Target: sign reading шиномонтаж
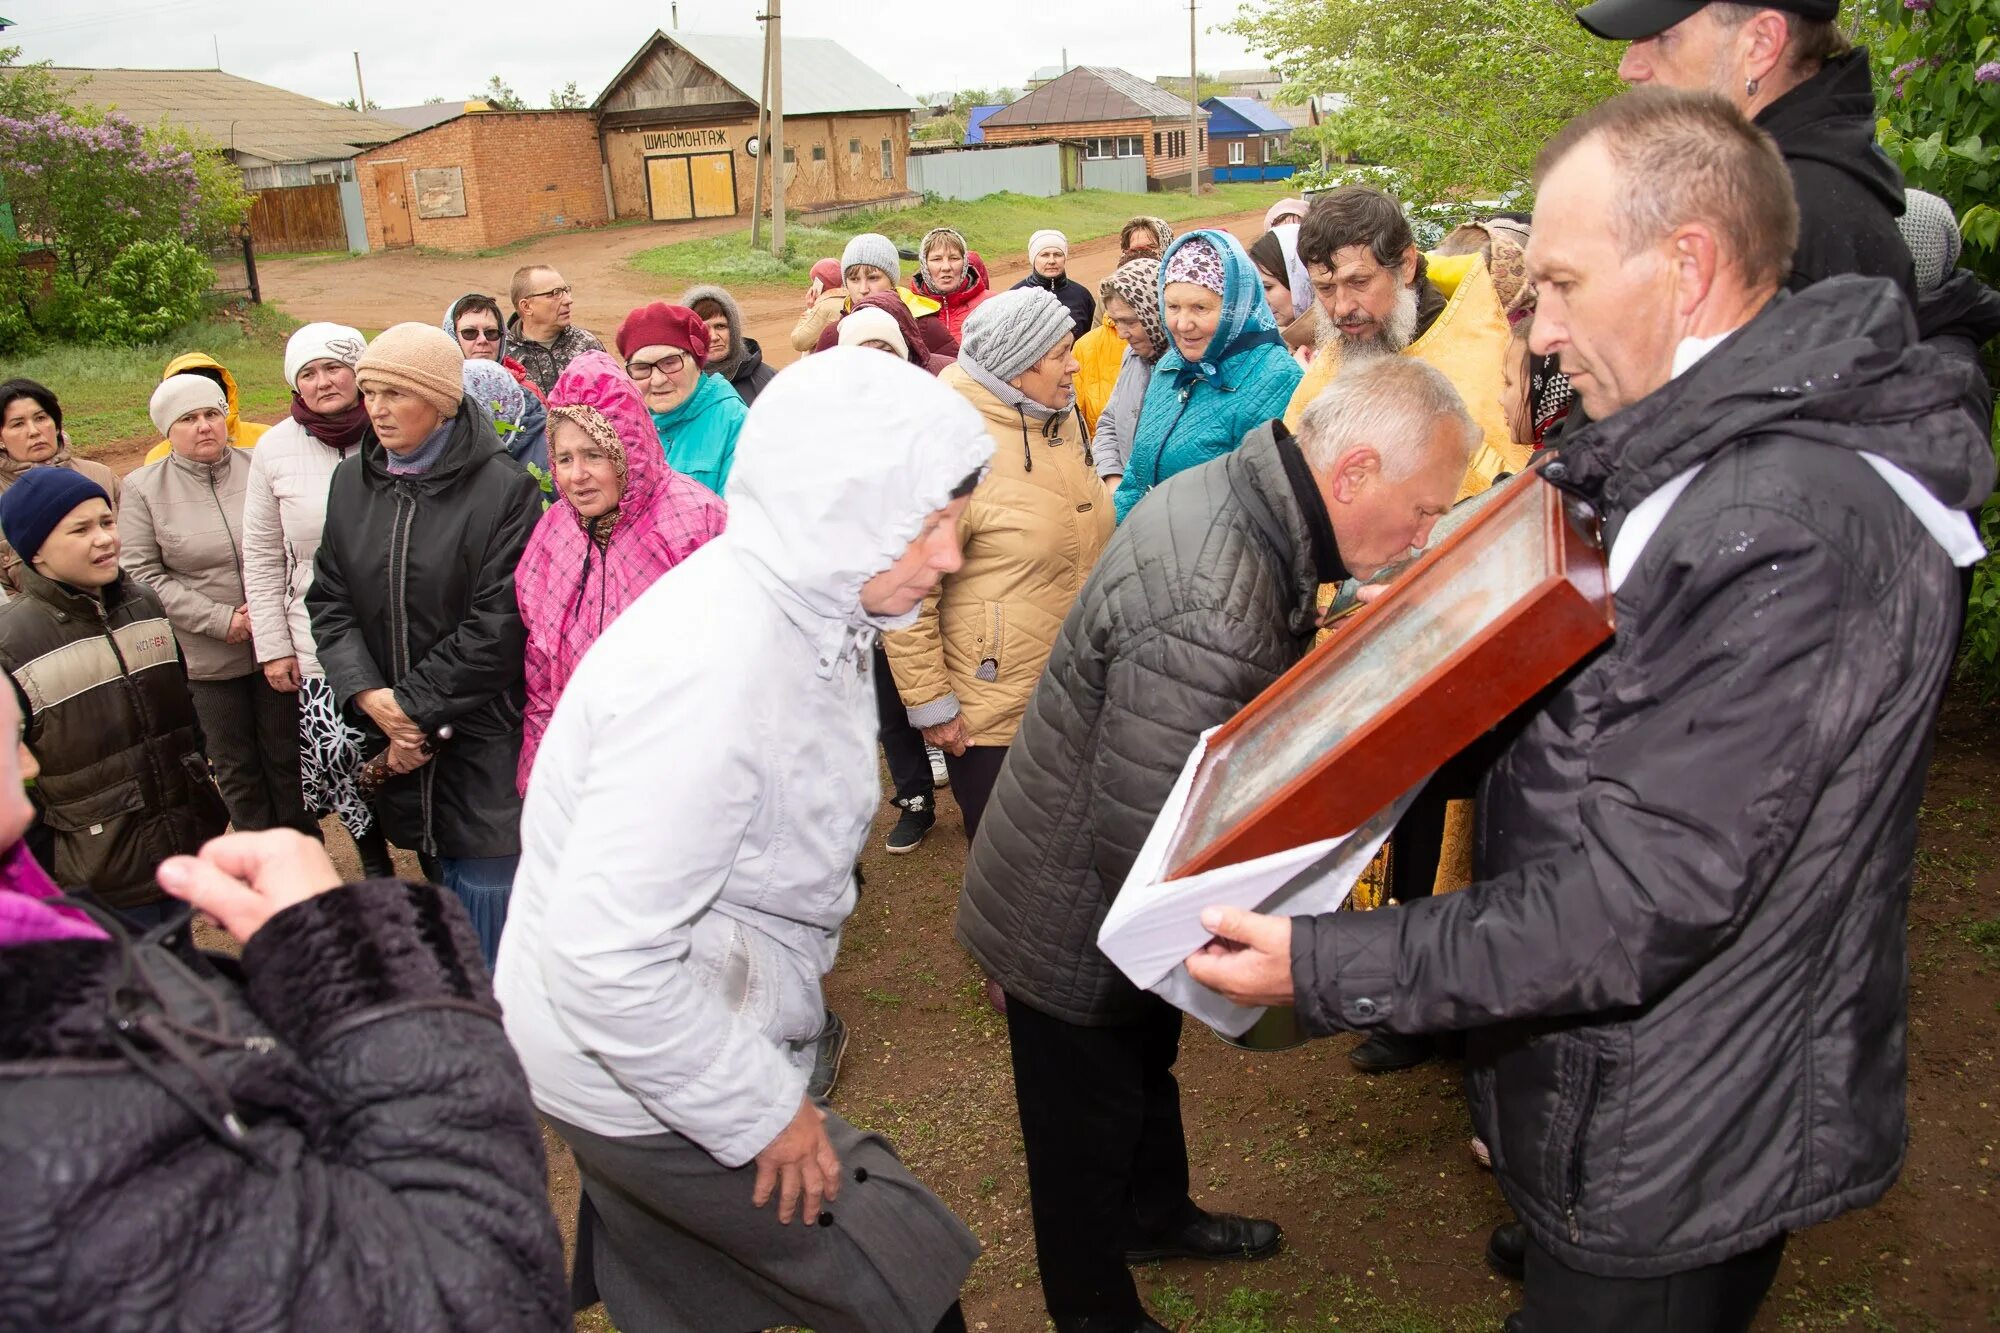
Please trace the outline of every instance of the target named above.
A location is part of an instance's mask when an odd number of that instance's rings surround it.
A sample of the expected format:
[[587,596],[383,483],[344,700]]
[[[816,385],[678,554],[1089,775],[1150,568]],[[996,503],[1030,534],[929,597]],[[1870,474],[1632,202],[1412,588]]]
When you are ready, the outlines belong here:
[[702,149],[726,149],[730,147],[729,132],[719,129],[704,128],[644,133],[642,140],[644,151]]

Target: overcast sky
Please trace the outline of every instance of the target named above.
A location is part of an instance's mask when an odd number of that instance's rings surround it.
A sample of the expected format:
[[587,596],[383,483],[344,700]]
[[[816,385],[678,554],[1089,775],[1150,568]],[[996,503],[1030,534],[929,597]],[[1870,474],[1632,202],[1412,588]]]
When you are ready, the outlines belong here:
[[[671,28],[668,0],[488,0],[450,5],[408,0],[339,0],[315,5],[292,0],[0,0],[0,13],[18,25],[0,34],[0,45],[21,45],[24,59],[91,67],[211,68],[219,40],[221,69],[234,74],[334,102],[355,96],[353,52],[359,48],[369,99],[384,107],[470,96],[496,72],[534,106],[571,80],[592,99],[653,30]],[[913,94],[974,87],[1021,86],[1034,68],[1068,62],[1119,66],[1148,79],[1187,70],[1187,0],[788,0],[784,26],[790,36],[832,38]],[[1233,17],[1242,0],[1203,0],[1198,16],[1203,71],[1262,65],[1239,38],[1206,30]],[[753,34],[762,0],[680,0],[679,25],[689,31]]]

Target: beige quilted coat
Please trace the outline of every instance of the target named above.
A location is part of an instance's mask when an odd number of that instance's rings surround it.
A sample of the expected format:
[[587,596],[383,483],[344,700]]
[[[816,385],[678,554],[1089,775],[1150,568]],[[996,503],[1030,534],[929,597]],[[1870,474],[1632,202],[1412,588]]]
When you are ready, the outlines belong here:
[[989,474],[974,493],[959,527],[965,562],[927,601],[915,626],[885,635],[885,644],[898,687],[914,725],[937,726],[963,711],[973,746],[1007,746],[1013,737],[1066,615],[1115,528],[1110,498],[1090,461],[1080,422],[1072,410],[1043,424],[1008,405],[954,364],[939,377],[980,411],[996,446]]

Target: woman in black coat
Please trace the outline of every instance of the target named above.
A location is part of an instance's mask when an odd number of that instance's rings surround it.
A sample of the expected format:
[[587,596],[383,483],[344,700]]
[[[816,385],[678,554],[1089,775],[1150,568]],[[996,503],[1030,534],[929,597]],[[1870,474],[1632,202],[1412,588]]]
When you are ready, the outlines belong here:
[[[527,1084],[505,1037],[474,936],[459,906],[435,887],[379,880],[343,887],[319,844],[290,829],[228,836],[160,867],[161,886],[215,916],[245,944],[240,960],[182,953],[158,942],[166,926],[133,939],[106,912],[70,906],[18,839],[31,817],[13,744],[0,745],[0,1125],[0,1323],[12,1328],[88,1330],[195,1329],[557,1330],[569,1327],[559,1234],[547,1204],[543,1143]],[[0,735],[16,735],[21,721],[12,690],[0,690]]]
[[337,466],[330,483],[326,522],[307,603],[322,667],[341,705],[370,738],[363,750],[380,753],[389,773],[372,805],[391,842],[420,851],[427,874],[454,891],[467,906],[490,966],[498,943],[519,850],[520,801],[514,781],[522,735],[525,633],[514,594],[513,574],[541,512],[539,486],[504,450],[483,412],[463,400],[460,351],[434,326],[410,323],[387,330],[364,352],[356,371],[372,423],[357,452]]

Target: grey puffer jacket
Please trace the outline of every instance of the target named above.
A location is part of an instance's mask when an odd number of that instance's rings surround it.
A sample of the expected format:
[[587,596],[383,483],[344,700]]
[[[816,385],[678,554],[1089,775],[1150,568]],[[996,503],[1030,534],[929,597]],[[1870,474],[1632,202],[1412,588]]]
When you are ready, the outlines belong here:
[[1096,947],[1097,931],[1200,733],[1228,719],[1305,654],[1315,630],[1317,585],[1344,578],[1322,502],[1295,443],[1278,421],[1252,431],[1238,450],[1170,479],[1119,528],[1068,616],[997,781],[970,855],[956,926],[957,937],[1013,1001],[1085,1027],[1130,1022],[1145,1011],[1141,994]]
[[1716,1262],[1880,1197],[1898,1174],[1905,1146],[1906,919],[1919,801],[1962,603],[1952,559],[1861,453],[1886,459],[1952,510],[1976,507],[1994,483],[1993,453],[1958,405],[1963,372],[1917,342],[1909,307],[1888,280],[1840,277],[1775,301],[1692,369],[1635,405],[1574,435],[1541,474],[1598,505],[1610,542],[1648,495],[1700,464],[1616,594],[1617,634],[1531,711],[1483,786],[1474,887],[1392,910],[1294,919],[1293,966],[1297,1004],[1310,1029],[1471,1030],[1467,1059],[1473,1113],[1504,1192],[1535,1240],[1564,1264],[1595,1275],[1649,1278]]
[[542,1140],[525,1078],[507,1042],[468,921],[451,895],[433,887],[374,880],[325,893],[279,911],[251,938],[240,960],[185,961],[167,947],[119,938],[41,941],[0,948],[0,1119],[9,1129],[0,1145],[0,1322],[9,1328],[119,1331],[143,1329],[389,1329],[435,1333],[568,1329],[560,1238],[548,1205]]

